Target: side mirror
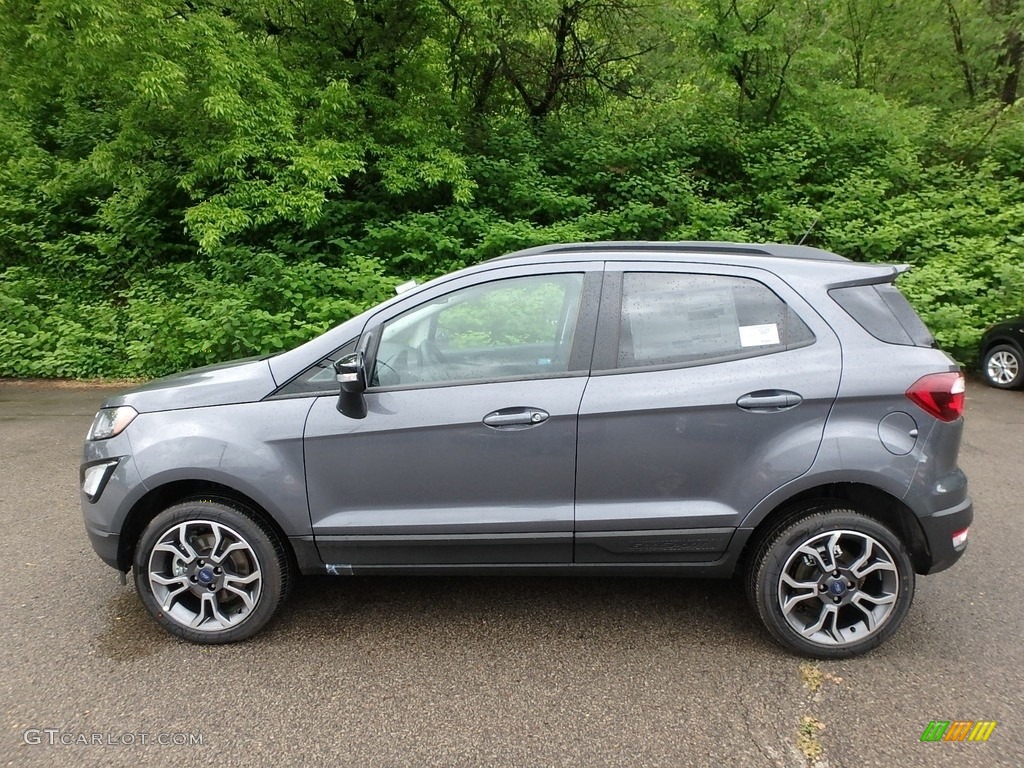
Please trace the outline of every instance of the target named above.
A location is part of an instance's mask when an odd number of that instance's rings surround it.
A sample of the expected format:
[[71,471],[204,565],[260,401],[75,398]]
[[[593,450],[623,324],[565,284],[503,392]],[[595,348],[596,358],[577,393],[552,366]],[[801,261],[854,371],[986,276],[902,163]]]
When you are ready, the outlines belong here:
[[337,380],[343,393],[354,395],[361,395],[366,390],[366,379],[364,361],[362,352],[355,352],[338,359],[333,365]]
[[337,410],[342,414],[350,418],[359,419],[365,418],[367,414],[367,408],[363,393],[366,388],[366,381],[364,360],[362,352],[357,352],[338,359],[333,365],[340,390],[337,406]]

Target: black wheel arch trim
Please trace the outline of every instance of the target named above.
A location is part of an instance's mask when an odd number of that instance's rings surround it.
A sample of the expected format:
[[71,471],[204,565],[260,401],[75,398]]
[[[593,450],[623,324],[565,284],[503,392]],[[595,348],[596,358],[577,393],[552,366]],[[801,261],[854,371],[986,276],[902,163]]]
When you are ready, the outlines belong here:
[[281,527],[274,514],[250,496],[227,485],[215,481],[193,477],[189,479],[172,480],[148,489],[140,496],[125,502],[128,507],[118,533],[116,568],[126,573],[132,566],[136,546],[146,528],[162,511],[170,506],[190,500],[205,500],[221,502],[241,507],[264,523],[277,537],[295,563],[298,556],[293,543],[297,537],[288,535]]

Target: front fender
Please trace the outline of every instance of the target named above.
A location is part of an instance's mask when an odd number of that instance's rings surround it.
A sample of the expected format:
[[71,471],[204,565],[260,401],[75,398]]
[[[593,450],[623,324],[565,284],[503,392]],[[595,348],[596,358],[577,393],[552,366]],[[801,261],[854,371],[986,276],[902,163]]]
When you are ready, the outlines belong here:
[[312,531],[306,494],[302,441],[304,423],[314,398],[265,401],[154,413],[140,414],[130,427],[130,437],[135,466],[146,489],[151,490],[175,481],[198,480],[219,483],[246,495],[272,515],[287,536],[308,536]]

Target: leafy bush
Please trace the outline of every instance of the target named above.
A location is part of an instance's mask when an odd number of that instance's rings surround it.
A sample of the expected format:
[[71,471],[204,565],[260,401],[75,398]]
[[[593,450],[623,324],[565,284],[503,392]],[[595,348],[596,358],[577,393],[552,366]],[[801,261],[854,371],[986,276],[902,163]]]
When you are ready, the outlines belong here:
[[81,286],[34,275],[22,267],[8,268],[0,284],[0,309],[8,319],[0,329],[0,376],[118,377],[153,376],[238,357],[274,353],[297,345],[389,296],[396,281],[385,276],[381,263],[357,256],[343,266],[328,266],[311,260],[289,265],[276,254],[258,254],[251,257],[249,270],[236,263],[186,263],[166,266],[132,278],[129,286],[109,296],[80,301]]

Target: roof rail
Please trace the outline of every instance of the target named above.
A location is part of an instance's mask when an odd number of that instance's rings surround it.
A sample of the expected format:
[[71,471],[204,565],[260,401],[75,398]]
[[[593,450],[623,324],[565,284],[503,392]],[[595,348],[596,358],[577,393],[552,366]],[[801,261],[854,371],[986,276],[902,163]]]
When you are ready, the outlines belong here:
[[843,257],[814,247],[783,244],[759,244],[710,241],[600,241],[594,242],[555,244],[532,247],[494,258],[489,261],[498,261],[507,259],[583,251],[652,252],[671,252],[718,253],[734,255],[768,256],[829,261],[849,261]]

